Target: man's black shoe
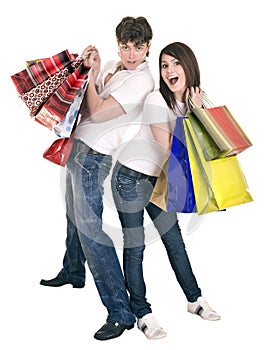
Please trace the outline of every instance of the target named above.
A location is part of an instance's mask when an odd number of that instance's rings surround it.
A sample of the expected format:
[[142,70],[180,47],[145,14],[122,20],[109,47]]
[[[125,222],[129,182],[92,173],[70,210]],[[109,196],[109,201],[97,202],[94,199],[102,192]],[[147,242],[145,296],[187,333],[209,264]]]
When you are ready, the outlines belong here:
[[73,283],[70,281],[64,279],[58,276],[57,276],[55,278],[48,280],[44,280],[43,278],[40,282],[41,285],[45,286],[54,287],[59,287],[68,284],[72,284],[73,288],[83,288],[85,285],[85,283]]
[[94,338],[98,340],[107,340],[115,338],[120,336],[126,329],[129,330],[133,328],[134,326],[134,324],[128,325],[119,324],[118,322],[113,323],[107,322],[95,333]]

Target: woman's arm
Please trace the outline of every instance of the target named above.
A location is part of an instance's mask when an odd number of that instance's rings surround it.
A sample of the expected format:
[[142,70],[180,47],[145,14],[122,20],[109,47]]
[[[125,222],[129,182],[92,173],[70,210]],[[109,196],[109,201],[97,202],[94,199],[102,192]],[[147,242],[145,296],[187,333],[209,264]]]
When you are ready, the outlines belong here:
[[165,123],[151,124],[150,126],[153,136],[157,143],[161,145],[166,151],[170,149],[171,141],[171,134],[169,124],[168,122],[163,122]]

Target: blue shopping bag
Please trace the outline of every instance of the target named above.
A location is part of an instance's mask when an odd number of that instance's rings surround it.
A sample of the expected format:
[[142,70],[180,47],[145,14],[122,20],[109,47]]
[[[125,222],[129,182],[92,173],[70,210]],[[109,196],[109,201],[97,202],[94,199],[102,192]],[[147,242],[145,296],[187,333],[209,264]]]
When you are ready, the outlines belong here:
[[187,147],[183,121],[184,117],[177,117],[173,135],[167,175],[168,182],[167,199],[167,203],[166,207],[167,211],[189,213],[196,212],[196,205],[194,193],[192,177]]

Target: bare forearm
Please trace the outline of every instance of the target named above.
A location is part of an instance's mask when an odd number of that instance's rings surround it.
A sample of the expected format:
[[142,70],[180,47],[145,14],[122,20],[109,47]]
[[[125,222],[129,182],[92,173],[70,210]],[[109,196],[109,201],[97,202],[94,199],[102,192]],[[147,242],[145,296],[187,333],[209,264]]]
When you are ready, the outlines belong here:
[[94,83],[93,85],[88,86],[86,94],[86,101],[89,111],[89,115],[91,119],[94,123],[100,123],[108,121],[116,118],[120,116],[125,113],[122,107],[111,95],[104,99],[99,96],[97,92]]
[[89,111],[91,116],[95,115],[96,113],[102,109],[103,99],[98,95],[97,90],[95,84],[90,84],[89,82],[86,93],[86,100]]

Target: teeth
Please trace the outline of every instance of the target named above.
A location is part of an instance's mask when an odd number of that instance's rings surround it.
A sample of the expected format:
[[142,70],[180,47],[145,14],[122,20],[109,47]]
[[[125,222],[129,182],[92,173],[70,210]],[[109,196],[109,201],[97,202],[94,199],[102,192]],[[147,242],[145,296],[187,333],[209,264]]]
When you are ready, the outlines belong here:
[[171,76],[167,78],[170,80],[174,78],[176,78],[176,76]]

